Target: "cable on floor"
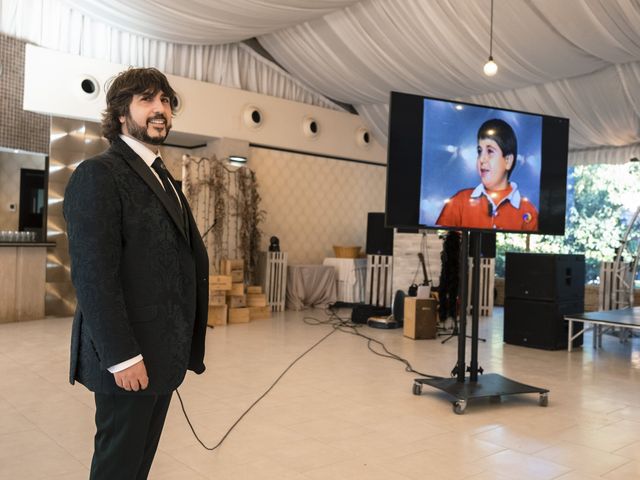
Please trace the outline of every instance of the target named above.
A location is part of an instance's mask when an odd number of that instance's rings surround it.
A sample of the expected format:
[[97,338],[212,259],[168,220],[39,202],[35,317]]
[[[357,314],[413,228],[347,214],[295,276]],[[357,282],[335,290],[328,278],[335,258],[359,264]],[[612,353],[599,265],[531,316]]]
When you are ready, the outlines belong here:
[[[211,447],[207,446],[199,437],[188,415],[182,397],[176,388],[176,393],[180,402],[181,408],[187,422],[194,436],[203,448],[209,451],[213,451],[220,447],[229,435],[246,415],[273,389],[290,369],[300,360],[337,331],[366,339],[368,349],[373,353],[379,356],[392,359],[400,362],[405,365],[405,371],[419,375],[426,378],[439,379],[444,378],[436,376],[422,373],[414,369],[411,365],[409,361],[389,351],[383,342],[363,334],[357,330],[363,325],[354,324],[349,319],[341,318],[334,309],[329,308],[325,313],[329,317],[325,320],[321,320],[314,317],[304,317],[303,320],[306,324],[314,326],[323,325],[329,325],[333,329],[300,355],[291,363],[284,370],[266,390],[243,412],[226,432],[215,446]],[[374,344],[380,346],[385,353],[381,353],[373,348]]]
[[[330,307],[325,312],[328,316],[327,320],[320,320],[313,317],[304,317],[303,321],[310,325],[331,325],[342,332],[367,339],[367,347],[373,353],[384,358],[392,359],[400,362],[405,365],[405,372],[414,373],[426,378],[437,379],[442,379],[443,377],[436,376],[420,372],[414,369],[409,361],[402,357],[394,353],[389,351],[384,343],[374,338],[360,332],[359,329],[364,325],[352,323],[350,319],[340,317],[335,309]],[[385,353],[381,353],[373,348],[374,344],[380,346]]]
[[276,379],[267,390],[250,405],[240,416],[227,431],[216,445],[212,447],[208,447],[200,438],[197,434],[190,420],[185,408],[184,403],[178,390],[176,389],[183,413],[193,434],[197,440],[206,450],[212,451],[220,447],[231,432],[248,413],[267,395],[293,366],[306,355],[323,342],[330,336],[334,334],[337,330],[334,328],[313,345],[295,359]]

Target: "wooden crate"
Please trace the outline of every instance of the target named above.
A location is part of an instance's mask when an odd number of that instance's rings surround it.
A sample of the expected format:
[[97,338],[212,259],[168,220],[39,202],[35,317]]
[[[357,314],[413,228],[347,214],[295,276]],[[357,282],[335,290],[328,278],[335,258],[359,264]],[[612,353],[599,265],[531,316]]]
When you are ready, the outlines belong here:
[[222,306],[226,304],[226,292],[223,290],[209,290],[209,306]]
[[209,275],[209,290],[230,290],[232,287],[232,281],[231,276],[225,275]]
[[247,294],[259,294],[264,292],[262,292],[262,288],[260,285],[257,285],[253,286],[246,286]]
[[249,309],[245,307],[239,308],[229,308],[228,322],[229,324],[246,323],[250,322],[250,314]]
[[438,316],[437,309],[437,302],[433,299],[418,299],[415,297],[406,297],[404,300],[404,312],[403,332],[404,336],[414,339],[434,339],[437,335],[437,320]]
[[230,273],[231,278],[233,283],[242,283],[244,280],[244,271],[242,270],[232,270]]
[[241,295],[237,296],[228,296],[227,299],[227,305],[231,308],[235,308],[246,307],[247,305],[247,300],[245,295]]
[[232,271],[237,270],[244,270],[244,259],[222,259],[220,265],[220,269],[222,273],[226,275],[230,275]]
[[271,318],[271,306],[264,306],[262,307],[249,307],[250,317],[251,321],[255,320]]
[[233,283],[228,293],[229,295],[234,296],[239,296],[244,295],[244,284],[242,283]]
[[208,319],[207,324],[211,326],[219,326],[227,324],[228,311],[228,307],[225,305],[221,306],[209,306],[208,313]]
[[264,307],[268,305],[267,301],[266,296],[265,294],[248,294],[247,297],[247,305],[250,307]]

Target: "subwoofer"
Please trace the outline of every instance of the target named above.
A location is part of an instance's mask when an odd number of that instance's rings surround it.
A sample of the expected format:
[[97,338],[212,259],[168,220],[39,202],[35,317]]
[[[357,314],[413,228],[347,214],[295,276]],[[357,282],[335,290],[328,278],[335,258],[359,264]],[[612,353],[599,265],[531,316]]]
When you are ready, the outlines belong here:
[[[568,323],[564,319],[564,315],[584,312],[584,295],[585,273],[584,255],[531,254],[507,252],[505,270],[504,341],[509,344],[552,350],[567,348]],[[574,348],[582,345],[582,335],[573,341]],[[583,325],[575,323],[575,327],[578,331]]]
[[[551,350],[566,349],[568,337],[568,322],[564,320],[564,315],[584,312],[584,301],[554,302],[545,302],[520,299],[506,298],[504,309],[504,342],[509,344]],[[582,345],[582,335],[572,342],[573,347],[578,347]],[[574,322],[574,333],[582,328],[582,323]]]
[[585,260],[583,255],[540,254],[507,252],[505,259],[505,297],[547,301],[555,301],[578,300],[584,298],[585,273]]

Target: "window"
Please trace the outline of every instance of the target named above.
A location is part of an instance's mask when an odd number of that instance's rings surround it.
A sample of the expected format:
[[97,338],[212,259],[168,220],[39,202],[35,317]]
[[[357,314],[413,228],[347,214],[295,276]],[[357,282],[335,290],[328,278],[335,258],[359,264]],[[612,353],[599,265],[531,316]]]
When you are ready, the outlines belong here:
[[[566,227],[564,236],[545,236],[531,235],[529,239],[529,251],[537,253],[582,253],[586,257],[586,283],[599,283],[600,262],[605,261],[613,261],[633,215],[640,206],[640,163],[634,162],[620,165],[594,165],[570,167],[568,173]],[[497,276],[504,276],[504,253],[508,251],[526,252],[527,242],[527,235],[517,234],[503,234],[497,236],[496,271]],[[636,252],[640,235],[640,218],[635,224],[630,236],[631,241],[623,256],[628,262]]]

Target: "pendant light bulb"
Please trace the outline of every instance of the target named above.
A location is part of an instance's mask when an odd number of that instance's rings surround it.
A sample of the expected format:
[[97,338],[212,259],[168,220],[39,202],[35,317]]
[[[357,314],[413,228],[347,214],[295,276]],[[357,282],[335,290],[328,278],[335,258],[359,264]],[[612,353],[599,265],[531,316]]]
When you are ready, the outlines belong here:
[[497,64],[494,62],[492,54],[493,40],[493,22],[494,4],[494,0],[491,0],[490,26],[490,35],[489,56],[488,61],[484,64],[483,70],[485,75],[491,77],[497,74],[498,68]]
[[487,76],[493,76],[497,74],[498,68],[497,64],[496,64],[491,56],[490,56],[488,60],[485,64],[483,68],[484,74]]

